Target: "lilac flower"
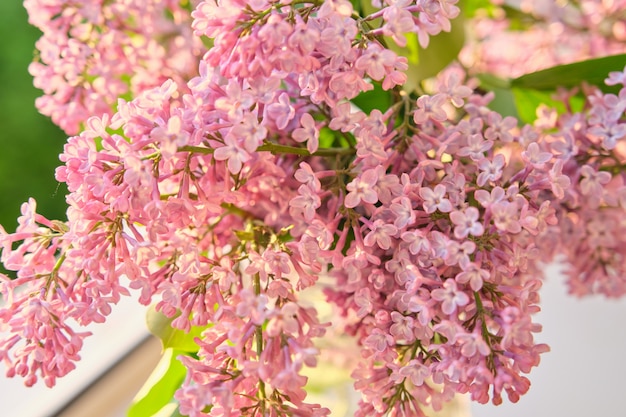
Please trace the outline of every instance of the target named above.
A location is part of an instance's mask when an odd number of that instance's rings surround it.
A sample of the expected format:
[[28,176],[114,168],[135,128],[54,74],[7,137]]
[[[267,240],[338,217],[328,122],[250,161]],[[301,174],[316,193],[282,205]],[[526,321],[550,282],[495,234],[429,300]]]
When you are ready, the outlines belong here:
[[370,232],[365,236],[364,241],[365,246],[372,246],[376,244],[382,249],[386,250],[390,248],[392,242],[391,238],[395,236],[398,231],[397,227],[391,224],[385,224],[383,220],[378,219],[369,226]]
[[314,153],[318,147],[319,131],[312,116],[306,113],[301,116],[300,122],[302,127],[296,128],[292,134],[292,137],[298,142],[307,142],[307,148],[310,153]]
[[477,183],[479,186],[483,186],[489,181],[497,181],[502,175],[502,170],[505,164],[505,159],[502,154],[498,154],[491,160],[485,158],[481,159],[478,163],[478,168],[482,171],[479,175],[477,179]]
[[320,207],[321,201],[317,193],[311,188],[308,185],[304,184],[299,187],[298,191],[299,195],[293,198],[289,203],[291,207],[300,211],[303,213],[304,217],[307,221],[312,221],[316,213],[316,209]]
[[483,159],[485,155],[483,154],[487,151],[493,147],[493,141],[486,141],[481,134],[472,134],[467,140],[467,146],[461,148],[457,153],[457,155],[462,156],[469,156],[473,160],[477,161]]
[[[67,323],[102,322],[129,288],[140,290],[139,301],[171,319],[171,326],[186,331],[194,351],[179,356],[188,376],[175,395],[182,413],[190,416],[246,414],[325,416],[331,411],[307,402],[303,367],[317,365],[316,338],[339,331],[355,338],[355,352],[333,351],[354,369],[355,387],[363,394],[355,417],[420,415],[426,402],[437,409],[457,391],[468,392],[474,401],[501,403],[503,390],[513,402],[529,389],[526,376],[548,347],[534,341],[543,263],[560,254],[570,263],[568,283],[573,294],[626,295],[624,217],[626,202],[623,138],[626,89],[617,94],[583,90],[583,112],[571,113],[575,92],[560,91],[556,99],[567,103],[561,113],[540,105],[535,123],[518,128],[518,121],[494,111],[493,93],[475,94],[475,80],[464,79],[470,55],[475,71],[515,76],[549,65],[543,43],[563,42],[558,62],[571,60],[579,49],[561,36],[545,36],[542,18],[528,31],[511,34],[487,17],[473,19],[478,36],[454,64],[420,85],[419,99],[412,99],[408,49],[388,49],[381,36],[404,46],[412,35],[424,47],[435,34],[453,29],[450,21],[460,13],[456,0],[374,0],[371,14],[345,0],[302,3],[232,0],[185,2],[140,1],[70,2],[63,0],[25,0],[32,21],[42,29],[41,53],[30,69],[45,96],[36,104],[67,131],[83,132],[67,140],[55,177],[69,186],[67,222],[52,221],[37,213],[34,201],[24,204],[15,234],[0,228],[1,261],[16,277],[1,276],[0,355],[9,376],[22,376],[30,386],[39,378],[49,385],[73,369],[86,334],[74,332]],[[620,46],[595,26],[614,9],[581,8],[581,29],[566,32],[574,40],[586,39],[602,53]],[[301,302],[302,290],[318,286],[336,310],[331,326],[319,322],[315,308]],[[384,103],[360,94],[378,87],[393,89]],[[522,56],[491,53],[523,43]],[[623,84],[624,73],[611,73],[609,84]],[[322,126],[328,146],[318,150]]]
[[602,199],[603,193],[603,185],[608,184],[611,178],[611,173],[604,171],[599,171],[588,165],[584,165],[580,171],[582,177],[580,184],[581,193],[592,201],[594,206],[597,207]]
[[491,205],[491,208],[494,225],[500,230],[515,234],[521,232],[521,226],[519,220],[519,210],[515,203],[502,202]]
[[483,282],[487,280],[490,275],[488,271],[481,268],[474,263],[469,263],[464,266],[463,271],[456,275],[455,280],[459,283],[464,284],[469,283],[470,287],[473,291],[478,291],[483,287]]
[[243,164],[251,158],[239,141],[231,136],[227,136],[224,141],[224,146],[217,148],[214,152],[214,158],[219,161],[224,160],[228,160],[228,168],[231,173],[235,174],[241,171]]
[[411,201],[406,197],[399,197],[393,201],[390,207],[391,211],[395,214],[396,218],[394,222],[395,226],[400,229],[404,229],[415,221],[416,216],[411,206]]
[[462,239],[471,234],[475,236],[479,236],[483,234],[484,230],[483,225],[478,221],[479,217],[479,211],[474,207],[469,207],[463,211],[454,211],[450,213],[450,219],[455,225],[454,234],[457,239]]
[[355,208],[359,203],[361,201],[372,204],[376,203],[378,201],[378,197],[374,187],[378,180],[378,175],[377,170],[370,169],[358,176],[346,186],[346,190],[350,192],[345,197],[344,203],[347,208]]
[[522,159],[529,164],[535,168],[539,169],[543,168],[546,163],[550,161],[553,156],[551,152],[542,152],[539,145],[535,142],[529,144],[526,150],[522,154]]
[[442,106],[445,102],[446,98],[444,94],[437,94],[433,96],[421,96],[417,101],[417,108],[414,113],[414,122],[417,124],[425,123],[429,118],[441,122],[447,120],[447,115]]
[[469,303],[469,298],[466,293],[457,289],[457,286],[455,280],[446,280],[443,284],[443,288],[433,290],[431,294],[433,299],[441,302],[441,308],[444,314],[452,315],[459,307],[463,307]]
[[295,115],[295,111],[290,102],[289,94],[283,92],[278,96],[278,101],[270,104],[267,108],[266,112],[269,117],[275,120],[276,125],[278,129],[285,129],[288,123],[293,119]]
[[384,49],[375,43],[371,43],[361,56],[356,60],[355,65],[356,68],[367,73],[371,78],[378,81],[384,78],[386,74],[392,70],[397,57],[393,51]]
[[446,189],[444,185],[438,184],[432,189],[424,187],[419,190],[419,193],[423,200],[423,204],[424,210],[428,213],[433,213],[438,210],[442,212],[448,212],[452,211],[452,206],[449,200],[444,197],[446,193]]

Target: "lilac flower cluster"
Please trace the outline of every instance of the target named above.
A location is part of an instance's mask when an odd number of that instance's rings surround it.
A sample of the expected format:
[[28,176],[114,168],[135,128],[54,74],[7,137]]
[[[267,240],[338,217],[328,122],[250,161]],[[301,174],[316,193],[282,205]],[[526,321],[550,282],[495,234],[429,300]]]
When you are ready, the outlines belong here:
[[186,83],[195,73],[203,48],[201,40],[192,35],[190,10],[197,1],[159,0],[140,0],[118,1],[87,0],[78,2],[50,0],[24,0],[24,6],[28,12],[30,23],[44,33],[35,46],[39,52],[37,59],[29,67],[35,86],[43,91],[44,95],[36,100],[37,108],[68,134],[73,135],[82,130],[84,122],[93,115],[113,114],[118,98],[130,99],[146,89],[158,86],[168,79],[176,80],[181,92],[186,92]]
[[[314,367],[319,353],[315,343],[330,326],[340,326],[357,340],[363,357],[352,375],[362,396],[357,416],[422,416],[425,404],[438,409],[456,393],[469,393],[474,401],[500,403],[504,393],[513,403],[530,388],[527,375],[549,348],[534,341],[543,263],[562,253],[570,262],[570,285],[574,293],[601,292],[613,297],[624,293],[626,182],[624,176],[626,87],[617,95],[588,90],[584,110],[559,115],[546,109],[532,127],[488,108],[493,95],[480,93],[458,65],[441,72],[426,95],[403,90],[409,61],[388,44],[406,45],[411,35],[424,47],[460,13],[456,0],[375,1],[372,14],[355,9],[348,0],[310,1],[224,0],[217,2],[94,2],[80,7],[50,0],[32,16],[37,24],[63,26],[55,32],[87,48],[101,26],[127,33],[129,25],[141,32],[129,38],[155,44],[162,59],[150,74],[138,70],[145,47],[126,49],[116,41],[94,47],[82,71],[102,70],[107,47],[120,47],[131,66],[110,68],[103,83],[114,86],[130,70],[138,79],[105,95],[90,84],[59,81],[74,97],[55,102],[55,115],[70,106],[83,106],[57,122],[70,131],[85,127],[67,142],[55,177],[69,186],[67,222],[50,221],[37,213],[34,200],[24,204],[16,233],[1,232],[2,264],[18,278],[0,277],[0,328],[9,335],[0,339],[0,356],[10,375],[21,375],[29,386],[41,378],[50,386],[73,368],[86,333],[75,332],[74,326],[103,321],[121,297],[132,294],[172,319],[172,327],[188,331],[193,326],[205,327],[194,356],[181,356],[188,375],[175,395],[181,414],[191,416],[325,416],[330,410],[307,402],[303,367]],[[314,308],[302,301],[301,291],[321,284],[320,276],[331,278],[324,294],[340,313],[334,323],[321,323]],[[390,93],[391,105],[364,112],[350,101],[377,86]],[[189,62],[199,61],[197,74],[184,83],[190,68],[172,69],[174,47]],[[62,52],[40,66],[41,76],[70,58]],[[626,71],[609,74],[608,85],[626,84]],[[154,19],[165,9],[176,17],[163,26]],[[192,34],[183,29],[185,10],[190,10]],[[200,59],[196,49],[203,41],[212,45]],[[161,39],[181,15],[172,38]],[[131,90],[132,100],[116,97]],[[92,107],[104,99],[105,108]],[[149,20],[139,25],[137,15]]]
[[498,8],[489,16],[485,15],[475,18],[470,28],[472,41],[468,42],[459,57],[466,67],[470,67],[474,73],[488,73],[513,77],[561,64],[565,64],[595,57],[617,54],[626,52],[626,17],[624,13],[626,1],[622,0],[603,1],[599,0],[561,1],[547,0],[501,0],[491,2],[526,14],[526,27],[520,30],[520,24],[508,19],[504,10]]

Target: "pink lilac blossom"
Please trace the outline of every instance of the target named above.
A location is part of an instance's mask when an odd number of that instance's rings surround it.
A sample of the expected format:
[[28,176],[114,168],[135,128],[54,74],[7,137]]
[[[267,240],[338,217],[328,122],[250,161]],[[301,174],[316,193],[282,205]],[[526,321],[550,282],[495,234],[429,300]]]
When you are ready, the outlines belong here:
[[[362,397],[355,416],[424,416],[425,405],[438,409],[457,393],[467,393],[477,402],[517,401],[531,387],[527,375],[549,348],[533,339],[542,326],[534,322],[542,279],[542,264],[563,253],[569,261],[570,291],[579,295],[596,292],[615,297],[626,293],[626,225],[625,131],[626,87],[617,95],[591,91],[579,114],[543,112],[531,127],[487,108],[492,96],[473,89],[458,67],[440,73],[430,94],[414,95],[401,90],[408,61],[380,40],[385,35],[402,47],[413,34],[424,47],[460,13],[456,0],[373,2],[376,11],[361,17],[348,0],[297,3],[236,0],[146,3],[141,27],[129,27],[144,9],[116,1],[84,3],[27,1],[33,23],[45,28],[40,47],[49,71],[73,61],[64,79],[55,81],[61,90],[102,63],[111,50],[88,50],[95,41],[110,49],[117,43],[99,36],[137,30],[136,38],[158,52],[149,72],[131,47],[119,72],[108,72],[103,82],[113,93],[95,92],[105,107],[93,108],[88,84],[75,83],[51,111],[63,111],[73,103],[80,108],[59,123],[69,132],[83,130],[66,142],[55,177],[69,188],[67,222],[51,221],[37,213],[34,200],[24,203],[16,232],[0,230],[1,262],[16,278],[0,277],[0,326],[9,335],[0,338],[0,356],[9,376],[20,375],[29,386],[42,378],[48,386],[73,369],[86,334],[71,326],[103,321],[122,296],[136,296],[171,319],[175,329],[203,326],[196,354],[179,357],[188,373],[175,395],[181,414],[192,416],[326,416],[331,410],[306,402],[304,367],[315,366],[319,353],[315,343],[331,326],[356,338],[362,359],[351,374]],[[339,312],[333,323],[320,323],[316,311],[301,301],[301,291],[318,283],[320,275],[332,280],[324,294]],[[387,109],[359,110],[349,100],[373,89],[375,81],[397,101]],[[171,62],[169,52],[180,49],[186,59],[185,72]],[[53,34],[66,40],[69,55],[51,44]],[[607,83],[624,85],[626,74],[611,72]],[[163,10],[170,10],[176,24],[161,21]],[[173,41],[153,45],[168,29]],[[125,73],[141,77],[120,86]],[[204,51],[202,38],[213,45]]]
[[[471,26],[469,40],[459,57],[464,65],[476,74],[487,73],[512,78],[557,65],[570,63],[590,58],[618,54],[626,52],[626,20],[623,13],[626,3],[622,0],[609,1],[593,0],[583,0],[575,2],[564,2],[557,0],[505,0],[492,3],[501,10],[478,15]],[[516,28],[519,23],[512,18],[508,18],[505,7],[514,12],[509,15],[515,16],[515,10],[534,20],[533,24],[523,30]],[[613,75],[611,82],[618,83],[617,75]]]
[[182,89],[195,72],[202,50],[202,41],[192,35],[190,9],[178,0],[109,2],[89,0],[77,3],[63,0],[25,0],[24,5],[29,15],[29,22],[43,32],[36,46],[41,52],[29,68],[35,85],[45,93],[35,101],[37,108],[68,134],[77,134],[84,126],[87,119],[92,116],[113,115],[119,97],[133,97],[146,89],[158,86],[168,79],[174,79]]

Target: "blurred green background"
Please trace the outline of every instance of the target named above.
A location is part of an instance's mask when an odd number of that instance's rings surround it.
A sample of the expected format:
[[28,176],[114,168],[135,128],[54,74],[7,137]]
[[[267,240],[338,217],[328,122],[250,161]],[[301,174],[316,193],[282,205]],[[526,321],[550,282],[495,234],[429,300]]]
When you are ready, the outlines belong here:
[[16,220],[19,215],[20,205],[32,196],[37,200],[38,212],[52,219],[65,220],[65,200],[66,188],[54,179],[54,169],[59,165],[58,154],[62,151],[66,135],[52,124],[48,119],[37,112],[34,105],[35,98],[42,94],[32,86],[32,79],[27,69],[34,56],[35,44],[41,33],[27,23],[27,15],[20,0],[0,0],[0,52],[0,222],[8,232],[14,231],[17,224]]

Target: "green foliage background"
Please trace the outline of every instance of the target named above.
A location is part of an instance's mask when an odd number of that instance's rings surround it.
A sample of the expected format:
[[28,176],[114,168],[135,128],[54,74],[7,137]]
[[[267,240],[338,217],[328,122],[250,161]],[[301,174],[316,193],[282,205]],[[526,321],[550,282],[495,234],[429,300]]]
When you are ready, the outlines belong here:
[[54,179],[54,169],[59,165],[58,154],[62,151],[66,135],[52,124],[47,118],[39,114],[34,106],[34,101],[41,93],[32,86],[32,79],[27,69],[34,56],[35,42],[41,33],[27,23],[27,15],[20,0],[0,0],[0,7],[0,55],[0,222],[8,232],[14,231],[20,211],[20,205],[31,197],[36,198],[39,212],[52,219],[65,220],[65,200],[66,188]]

